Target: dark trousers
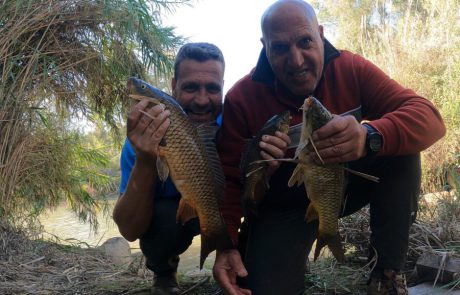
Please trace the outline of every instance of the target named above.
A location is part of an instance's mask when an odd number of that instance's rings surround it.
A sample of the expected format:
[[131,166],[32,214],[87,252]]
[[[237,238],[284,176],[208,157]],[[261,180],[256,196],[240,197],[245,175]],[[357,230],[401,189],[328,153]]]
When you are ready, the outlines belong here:
[[194,218],[183,225],[176,223],[176,214],[179,202],[179,198],[157,198],[154,203],[153,207],[154,213],[150,227],[140,240],[140,246],[142,251],[146,258],[146,264],[147,268],[153,271],[155,275],[159,276],[176,272],[179,262],[179,255],[186,251],[191,244],[194,236],[198,235],[200,232],[198,219]]
[[[303,294],[305,287],[306,260],[317,234],[318,221],[307,224],[304,219],[308,202],[304,186],[287,188],[287,182],[295,165],[283,163],[270,181],[270,189],[261,205],[257,216],[251,216],[243,225],[240,232],[240,243],[239,247],[249,274],[242,284],[251,289],[254,295]],[[349,164],[351,169],[379,177],[381,182],[376,183],[348,173],[348,182],[346,190],[346,201],[342,216],[350,215],[370,203],[371,246],[377,251],[377,267],[396,269],[402,269],[405,263],[408,247],[409,229],[416,216],[421,177],[420,154],[406,156],[365,158]]]

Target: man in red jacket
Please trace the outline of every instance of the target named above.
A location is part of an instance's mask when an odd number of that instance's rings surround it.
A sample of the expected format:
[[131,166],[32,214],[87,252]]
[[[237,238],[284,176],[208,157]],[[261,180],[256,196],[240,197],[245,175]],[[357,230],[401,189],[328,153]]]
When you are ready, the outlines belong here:
[[[240,240],[239,249],[218,250],[213,271],[214,276],[227,294],[304,294],[305,262],[317,232],[317,222],[305,222],[305,213],[309,202],[303,187],[288,188],[287,183],[296,164],[272,162],[270,186],[260,206],[258,216],[243,226],[238,237],[242,213],[240,197],[242,186],[238,167],[245,142],[256,134],[270,117],[287,109],[292,113],[291,126],[302,122],[301,106],[306,96],[313,95],[333,114],[350,114],[335,117],[312,135],[320,156],[326,164],[347,162],[352,169],[379,177],[381,181],[377,184],[350,174],[346,190],[347,200],[343,215],[349,215],[370,203],[371,255],[376,257],[377,263],[369,279],[368,294],[408,294],[404,278],[400,272],[406,260],[409,228],[415,219],[421,179],[420,153],[446,134],[441,116],[431,102],[399,84],[366,59],[350,52],[337,50],[324,38],[322,26],[318,25],[314,9],[302,0],[279,0],[266,10],[261,20],[263,49],[254,70],[235,84],[229,91],[224,102],[223,122],[218,146],[227,180],[225,197],[221,209],[231,235],[235,241]],[[268,152],[261,155],[266,159],[292,156],[292,150],[288,149],[291,139],[279,136],[264,136],[260,144]],[[312,151],[311,158],[318,162],[318,158]]]

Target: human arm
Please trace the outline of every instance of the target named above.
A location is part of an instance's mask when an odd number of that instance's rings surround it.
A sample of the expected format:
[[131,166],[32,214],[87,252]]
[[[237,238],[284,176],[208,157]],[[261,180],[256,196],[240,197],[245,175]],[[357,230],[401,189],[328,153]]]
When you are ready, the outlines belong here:
[[[169,111],[165,111],[163,106],[157,105],[151,108],[146,99],[133,106],[128,116],[127,133],[128,138],[136,154],[136,160],[127,184],[126,188],[116,203],[113,213],[113,217],[123,237],[130,241],[134,241],[142,236],[149,227],[152,216],[152,207],[157,175],[155,165],[158,154],[158,146],[169,125]],[[144,115],[141,111],[148,113],[150,116]]]
[[[326,104],[336,110],[347,111],[347,107],[355,107],[352,101],[361,104],[362,115],[366,122],[382,135],[383,145],[377,156],[404,155],[417,153],[429,147],[445,134],[445,128],[442,118],[433,103],[417,94],[412,90],[404,87],[386,75],[383,71],[373,64],[360,56],[346,52],[333,65],[326,69],[325,76],[329,79],[320,93],[327,99]],[[357,121],[350,117],[335,117],[332,121],[313,133],[313,139],[323,160],[328,163],[355,160],[365,156],[365,141],[366,129]],[[344,126],[348,126],[346,131],[340,131]],[[354,149],[354,154],[344,155]],[[349,138],[353,138],[354,142],[348,142]],[[348,133],[345,141],[344,132]]]

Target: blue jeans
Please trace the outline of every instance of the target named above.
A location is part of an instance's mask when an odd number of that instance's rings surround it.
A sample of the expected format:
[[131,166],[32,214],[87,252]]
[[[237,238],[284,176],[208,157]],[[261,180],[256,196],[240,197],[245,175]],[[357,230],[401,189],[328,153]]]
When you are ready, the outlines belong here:
[[140,246],[142,251],[146,258],[146,264],[147,268],[153,271],[156,276],[164,275],[176,272],[180,260],[179,255],[185,252],[191,244],[194,236],[200,234],[199,223],[197,218],[192,219],[185,224],[176,223],[176,214],[180,198],[178,197],[174,198],[156,198],[154,202],[153,209],[154,213],[150,227],[140,240]]

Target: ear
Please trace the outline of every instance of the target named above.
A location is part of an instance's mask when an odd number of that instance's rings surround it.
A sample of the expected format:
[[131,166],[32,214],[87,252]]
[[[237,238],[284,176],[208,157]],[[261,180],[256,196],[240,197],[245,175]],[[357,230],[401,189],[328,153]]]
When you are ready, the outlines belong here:
[[176,90],[177,80],[173,77],[171,80],[171,86],[172,96],[175,97],[176,97]]
[[324,40],[324,30],[322,25],[319,25],[318,28],[319,33],[322,40]]
[[260,40],[264,48],[266,47],[266,44],[264,38],[262,38],[264,37],[260,38]]

